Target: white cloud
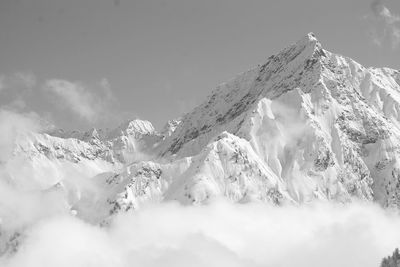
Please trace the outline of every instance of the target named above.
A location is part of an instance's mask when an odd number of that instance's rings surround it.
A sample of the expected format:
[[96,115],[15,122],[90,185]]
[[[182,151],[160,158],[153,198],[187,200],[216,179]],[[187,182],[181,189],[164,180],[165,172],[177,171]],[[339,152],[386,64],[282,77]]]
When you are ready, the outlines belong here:
[[12,110],[0,109],[0,162],[5,161],[10,157],[13,150],[16,137],[20,134],[24,134],[30,132],[34,132],[42,130],[44,127],[44,125],[37,114],[33,112],[27,113],[18,113]]
[[32,191],[28,192],[17,188],[7,183],[5,179],[0,179],[0,203],[2,204],[0,210],[0,216],[1,220],[0,225],[3,230],[18,230],[33,224],[38,221],[44,218],[53,216],[56,214],[68,214],[63,197],[60,197],[61,192],[51,191],[45,193],[38,191]]
[[384,0],[374,0],[370,5],[372,13],[372,16],[366,16],[373,24],[370,34],[372,40],[375,45],[382,46],[386,41],[390,42],[393,49],[399,48],[400,40],[400,16],[393,13],[388,7],[384,5]]
[[24,99],[20,98],[16,98],[7,105],[10,109],[21,110],[25,109],[27,106],[26,101]]
[[6,90],[8,90],[13,89],[11,90],[20,89],[30,89],[34,88],[37,84],[37,80],[35,75],[33,73],[29,72],[16,72],[16,73],[8,75],[0,75],[0,92]]
[[[5,108],[13,110],[26,111],[32,110],[52,121],[58,122],[58,127],[79,127],[89,123],[88,127],[96,126],[99,127],[108,127],[113,126],[127,117],[118,105],[118,101],[114,96],[108,79],[102,79],[98,82],[94,83],[74,82],[61,79],[51,79],[43,82],[30,72],[17,72],[12,74],[0,74],[0,108]],[[77,115],[78,119],[71,121],[71,114]]]
[[0,101],[0,106],[4,108],[15,110],[24,110],[27,106],[27,100],[32,100],[32,94],[38,94],[38,91],[33,90],[37,85],[37,79],[35,75],[30,72],[16,72],[16,73],[4,75],[0,75],[0,92],[1,96]]
[[400,21],[400,17],[391,13],[391,11],[382,3],[385,1],[381,0],[376,0],[371,3],[371,9],[376,17],[380,18],[386,22],[388,24],[392,24],[397,22]]
[[18,83],[27,88],[30,89],[36,86],[37,82],[36,76],[29,72],[19,72],[14,74],[14,80]]
[[274,207],[264,204],[231,204],[224,202],[217,202],[206,206],[194,206],[186,207],[171,203],[148,206],[134,213],[120,215],[108,229],[90,225],[78,219],[61,215],[42,220],[26,233],[26,238],[19,252],[11,257],[3,259],[2,266],[10,267],[35,266],[45,267],[50,266],[140,266],[145,267],[172,266],[176,267],[185,266],[238,266],[255,267],[261,266],[304,267],[309,266],[340,267],[378,267],[382,258],[392,252],[394,248],[400,244],[399,216],[371,204],[356,204],[346,205],[327,203],[301,207]]
[[104,79],[101,82],[99,86],[92,90],[88,87],[78,82],[72,82],[64,80],[54,79],[46,82],[44,89],[48,92],[50,92],[57,97],[55,104],[58,104],[60,100],[62,105],[58,105],[58,107],[67,109],[78,115],[83,119],[93,122],[97,121],[108,113],[110,104],[115,100],[112,94],[108,81]]

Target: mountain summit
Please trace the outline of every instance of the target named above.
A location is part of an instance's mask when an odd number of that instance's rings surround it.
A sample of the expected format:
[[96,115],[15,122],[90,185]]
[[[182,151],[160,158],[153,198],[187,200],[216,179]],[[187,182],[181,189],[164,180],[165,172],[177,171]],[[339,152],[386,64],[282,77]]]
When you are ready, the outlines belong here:
[[261,99],[275,99],[289,91],[299,88],[311,88],[319,79],[322,73],[322,57],[327,57],[320,44],[311,32],[295,44],[286,48],[278,54],[270,57],[266,63],[239,75],[232,81],[219,85],[203,104],[196,108],[185,116],[174,134],[170,136],[163,145],[160,155],[174,154],[179,151],[181,155],[188,155],[193,154],[189,150],[195,148],[189,144],[189,149],[185,148],[186,143],[192,143],[205,133],[211,133],[209,137],[204,140],[193,153],[197,152],[218,132],[226,130],[241,136],[245,133],[239,130],[243,124],[248,111],[252,111]]
[[[22,164],[35,178],[35,182],[29,181],[30,189],[45,190],[59,183],[68,197],[65,201],[78,215],[92,222],[106,222],[108,217],[118,212],[137,209],[143,202],[175,200],[185,204],[206,202],[215,197],[225,197],[235,202],[266,201],[279,205],[285,203],[307,203],[317,200],[347,202],[354,200],[375,201],[386,207],[400,207],[400,71],[387,68],[366,68],[351,59],[325,50],[313,34],[309,33],[300,40],[267,59],[265,63],[238,75],[232,80],[217,86],[204,102],[178,120],[170,121],[162,132],[158,133],[148,121],[133,120],[111,131],[94,130],[82,135],[56,137],[52,135],[34,134],[19,141],[10,164]],[[97,191],[87,193],[87,188],[67,179],[72,173],[83,179],[89,177]],[[26,178],[23,172],[12,170],[9,181],[23,185]],[[45,172],[51,173],[47,180],[40,180],[40,175]],[[62,166],[68,166],[68,172],[64,172]]]

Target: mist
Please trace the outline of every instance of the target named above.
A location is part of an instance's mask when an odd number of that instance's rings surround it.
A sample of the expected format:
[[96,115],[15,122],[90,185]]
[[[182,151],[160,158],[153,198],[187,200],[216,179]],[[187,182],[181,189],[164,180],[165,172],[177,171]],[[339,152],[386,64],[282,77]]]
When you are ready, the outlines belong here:
[[118,215],[107,228],[91,225],[70,215],[60,214],[42,219],[26,230],[24,241],[16,254],[2,258],[0,265],[8,267],[33,266],[171,266],[335,266],[379,266],[381,259],[392,251],[400,242],[399,215],[372,204],[360,203],[346,204],[320,203],[298,207],[292,206],[280,207],[257,203],[241,204],[234,204],[221,200],[217,200],[208,205],[200,206],[183,206],[175,202],[148,205],[135,212]]
[[7,161],[11,157],[14,147],[15,142],[17,135],[22,134],[29,132],[37,132],[42,130],[45,128],[42,122],[37,114],[33,112],[25,113],[18,112],[8,109],[0,108],[0,163]]

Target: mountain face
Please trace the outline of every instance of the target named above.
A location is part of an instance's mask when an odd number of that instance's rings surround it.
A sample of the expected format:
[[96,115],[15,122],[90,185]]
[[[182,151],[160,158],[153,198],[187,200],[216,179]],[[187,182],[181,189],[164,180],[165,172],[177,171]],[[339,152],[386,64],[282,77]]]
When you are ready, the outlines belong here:
[[135,210],[144,202],[176,200],[184,204],[200,204],[217,197],[225,197],[235,202],[264,201],[280,205],[284,203],[301,204],[317,200],[347,202],[355,199],[378,202],[385,207],[400,207],[400,71],[387,68],[366,68],[351,59],[325,50],[313,34],[309,34],[299,41],[267,59],[265,64],[256,67],[217,87],[203,103],[179,119],[168,122],[159,134],[148,121],[135,120],[127,122],[112,130],[93,129],[85,133],[57,131],[45,134],[34,133],[18,137],[13,158],[6,164],[7,176],[10,184],[32,190],[49,190],[55,186],[65,197],[68,208],[78,216],[92,223],[106,223],[109,217],[121,211]]
[[[375,200],[385,206],[398,206],[399,198],[397,190],[399,186],[399,128],[400,72],[392,69],[367,69],[351,59],[324,50],[313,34],[309,34],[301,40],[268,59],[266,63],[238,76],[233,80],[219,86],[204,103],[185,116],[173,134],[165,139],[159,147],[160,156],[176,159],[188,157],[195,157],[223,131],[231,133],[236,139],[250,145],[251,149],[246,155],[253,155],[271,175],[261,178],[262,181],[278,181],[280,193],[299,203],[320,199],[350,201],[353,197],[368,200]],[[251,180],[258,179],[255,175],[249,175]],[[264,191],[271,189],[265,186]]]

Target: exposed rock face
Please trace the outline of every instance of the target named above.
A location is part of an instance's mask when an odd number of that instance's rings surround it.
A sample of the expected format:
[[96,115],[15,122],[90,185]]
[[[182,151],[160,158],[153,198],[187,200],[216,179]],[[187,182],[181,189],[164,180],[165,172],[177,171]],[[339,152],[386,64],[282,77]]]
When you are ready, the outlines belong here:
[[[51,166],[56,169],[66,163],[75,171],[71,174],[84,172],[97,189],[95,193],[70,182],[64,184],[64,190],[70,195],[69,202],[78,215],[92,222],[100,222],[116,212],[132,210],[149,201],[177,200],[183,204],[202,203],[216,197],[226,197],[235,202],[266,201],[279,205],[283,203],[302,203],[317,200],[329,200],[347,202],[356,199],[375,201],[386,207],[400,205],[400,71],[384,68],[366,68],[351,59],[326,51],[312,33],[268,59],[266,63],[239,75],[233,80],[218,86],[204,102],[179,120],[169,122],[161,133],[157,133],[150,122],[137,120],[128,122],[111,131],[92,130],[86,133],[54,134],[61,137],[39,134],[18,141],[16,156],[25,156],[34,166]],[[55,171],[47,181],[36,181],[44,187],[63,181],[65,174]]]
[[387,257],[382,260],[381,267],[396,267],[400,266],[400,256],[399,249],[396,248],[392,255]]
[[176,129],[181,122],[181,120],[179,119],[175,119],[167,122],[163,129],[161,133],[164,137],[165,138],[171,136],[172,134]]

